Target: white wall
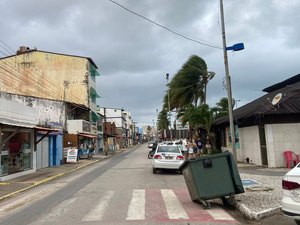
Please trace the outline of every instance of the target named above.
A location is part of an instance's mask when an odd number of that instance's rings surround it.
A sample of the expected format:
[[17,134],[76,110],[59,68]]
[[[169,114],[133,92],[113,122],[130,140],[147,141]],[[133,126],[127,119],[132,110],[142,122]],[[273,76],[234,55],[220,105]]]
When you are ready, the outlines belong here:
[[237,149],[237,160],[241,162],[246,162],[246,158],[249,158],[249,162],[258,165],[262,165],[261,158],[260,142],[259,137],[259,131],[258,126],[253,126],[249,127],[239,128],[240,149]]
[[293,151],[297,154],[300,154],[300,123],[289,124],[271,124],[265,125],[265,130],[267,146],[268,156],[268,161],[269,167],[284,167],[285,165],[283,154],[284,150],[289,150]]
[[109,122],[115,122],[115,124],[117,128],[121,128],[125,126],[123,126],[122,115],[122,111],[121,109],[111,108],[105,108],[105,114],[104,112],[104,108],[102,107],[100,107],[100,114],[104,115],[106,117],[106,121]]

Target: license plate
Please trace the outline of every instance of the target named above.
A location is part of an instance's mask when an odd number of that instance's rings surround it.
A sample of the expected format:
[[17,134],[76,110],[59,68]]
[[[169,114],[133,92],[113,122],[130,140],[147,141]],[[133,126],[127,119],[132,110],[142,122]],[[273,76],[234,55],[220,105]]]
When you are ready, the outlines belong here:
[[173,156],[166,156],[165,159],[172,160],[173,158]]

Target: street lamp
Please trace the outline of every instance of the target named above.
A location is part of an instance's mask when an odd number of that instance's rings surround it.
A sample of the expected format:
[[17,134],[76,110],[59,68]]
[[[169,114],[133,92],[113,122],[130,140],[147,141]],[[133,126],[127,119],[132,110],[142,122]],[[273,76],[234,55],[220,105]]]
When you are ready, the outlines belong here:
[[168,113],[170,125],[170,138],[172,143],[172,131],[171,118],[170,103],[170,99],[169,94],[170,88],[168,84],[169,84],[169,73],[167,73],[166,76],[167,83],[168,89]]
[[226,47],[225,25],[224,21],[223,2],[224,1],[220,0],[221,24],[222,22],[222,33],[223,47],[224,59],[226,78],[226,86],[228,98],[228,104],[229,116],[230,128],[232,147],[232,151],[235,162],[237,161],[236,147],[235,144],[235,136],[233,118],[232,99],[231,80],[230,81],[229,68],[228,63],[227,50],[239,51],[244,49],[244,45],[243,43],[239,43],[234,45],[230,47]]

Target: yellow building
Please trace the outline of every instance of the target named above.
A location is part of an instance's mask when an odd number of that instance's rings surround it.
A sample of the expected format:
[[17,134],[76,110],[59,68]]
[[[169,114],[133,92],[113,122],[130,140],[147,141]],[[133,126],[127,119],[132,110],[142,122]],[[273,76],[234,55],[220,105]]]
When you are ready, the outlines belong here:
[[38,49],[30,49],[26,47],[20,47],[16,55],[9,56],[1,59],[0,61],[0,65],[2,69],[2,75],[0,79],[1,83],[1,92],[4,92],[54,100],[70,102],[86,106],[96,113],[96,104],[95,100],[98,96],[96,90],[95,76],[98,76],[97,67],[91,58],[56,53],[37,50]]
[[[21,46],[15,55],[8,56],[0,59],[0,98],[12,102],[18,102],[33,109],[36,113],[36,127],[33,127],[36,138],[34,141],[35,146],[31,153],[36,155],[35,157],[31,156],[31,164],[30,168],[37,169],[58,164],[65,156],[66,149],[71,148],[78,148],[82,145],[86,147],[96,143],[97,135],[97,122],[98,118],[96,100],[99,96],[96,91],[96,76],[99,76],[96,65],[91,58],[44,51]],[[5,124],[0,118],[0,131],[6,129],[6,126],[14,126],[13,123],[5,121]],[[19,115],[15,114],[14,119],[23,119]],[[16,113],[22,109],[15,109]],[[19,132],[16,126],[15,133]],[[60,131],[55,134],[56,129]],[[46,154],[47,158],[41,158],[45,156]],[[96,149],[97,145],[92,148]],[[57,138],[53,138],[56,134]]]

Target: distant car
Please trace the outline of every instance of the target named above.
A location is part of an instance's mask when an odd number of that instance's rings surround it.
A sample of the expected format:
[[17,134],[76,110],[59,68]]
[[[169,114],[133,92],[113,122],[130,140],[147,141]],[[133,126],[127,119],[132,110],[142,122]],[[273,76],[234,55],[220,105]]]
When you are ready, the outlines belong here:
[[295,166],[295,167],[285,174],[285,175],[282,181],[283,196],[282,199],[282,210],[283,214],[294,219],[297,224],[300,225],[300,162],[299,164]]
[[177,145],[173,144],[173,145],[166,144],[164,145],[158,145],[152,159],[153,173],[156,174],[158,169],[165,169],[178,170],[179,172],[179,167],[181,166],[185,159],[180,149]]

